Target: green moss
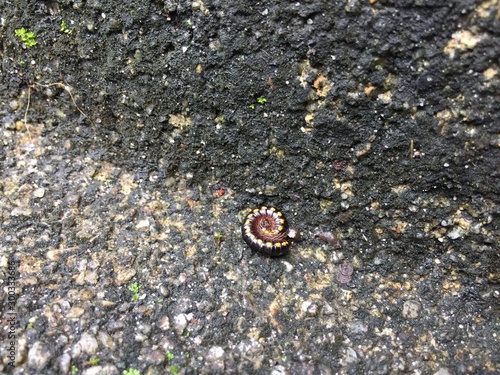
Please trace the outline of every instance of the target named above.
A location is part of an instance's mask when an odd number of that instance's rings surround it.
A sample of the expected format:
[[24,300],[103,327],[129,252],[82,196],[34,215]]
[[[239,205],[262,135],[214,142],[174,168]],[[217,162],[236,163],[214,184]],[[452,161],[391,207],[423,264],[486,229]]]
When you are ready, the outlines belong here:
[[99,364],[100,360],[99,358],[92,357],[89,362],[90,362],[90,364],[94,366]]
[[133,292],[132,299],[133,303],[134,302],[138,301],[139,297],[139,290],[141,287],[141,285],[136,282],[132,283],[134,284],[129,285],[128,289],[132,292]]
[[15,35],[21,38],[22,41],[27,48],[37,45],[37,42],[34,33],[25,29],[26,28],[21,28],[19,29],[15,29]]
[[63,19],[61,22],[60,31],[69,35],[72,33],[72,30],[69,30],[65,21]]

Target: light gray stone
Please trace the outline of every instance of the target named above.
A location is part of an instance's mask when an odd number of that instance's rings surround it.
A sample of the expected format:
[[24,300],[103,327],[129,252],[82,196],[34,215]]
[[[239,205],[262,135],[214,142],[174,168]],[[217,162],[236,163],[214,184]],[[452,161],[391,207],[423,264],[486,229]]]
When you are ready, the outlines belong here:
[[46,366],[50,359],[50,353],[48,348],[45,344],[40,341],[36,341],[33,345],[28,352],[28,362],[29,366],[38,370],[42,369]]
[[57,362],[59,369],[60,373],[65,374],[67,374],[69,371],[71,360],[71,356],[67,353],[65,353],[58,357]]

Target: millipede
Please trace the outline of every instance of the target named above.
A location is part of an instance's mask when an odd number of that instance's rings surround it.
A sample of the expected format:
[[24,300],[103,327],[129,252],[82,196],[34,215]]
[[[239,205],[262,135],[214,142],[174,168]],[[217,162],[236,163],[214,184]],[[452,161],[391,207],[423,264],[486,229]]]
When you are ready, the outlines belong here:
[[299,241],[299,233],[294,229],[289,229],[287,220],[283,214],[275,208],[263,206],[252,210],[245,218],[242,225],[242,235],[244,240],[252,250],[268,255],[272,257],[284,255],[289,251],[291,246],[295,241]]

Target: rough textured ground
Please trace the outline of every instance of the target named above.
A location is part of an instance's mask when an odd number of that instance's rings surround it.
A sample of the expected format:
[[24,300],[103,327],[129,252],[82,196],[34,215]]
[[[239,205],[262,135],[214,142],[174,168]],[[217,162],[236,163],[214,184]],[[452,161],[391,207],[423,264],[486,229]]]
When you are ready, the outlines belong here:
[[[500,372],[499,338],[500,142],[500,9],[498,0],[310,1],[105,1],[0,1],[0,118],[0,187],[1,373],[34,374],[176,374],[253,373],[260,374],[483,374]],[[262,205],[277,206],[304,237],[285,258],[270,259],[251,252],[240,237],[240,222],[249,209]],[[30,46],[14,30],[34,31],[36,45]],[[14,367],[9,364],[10,347],[14,347]]]

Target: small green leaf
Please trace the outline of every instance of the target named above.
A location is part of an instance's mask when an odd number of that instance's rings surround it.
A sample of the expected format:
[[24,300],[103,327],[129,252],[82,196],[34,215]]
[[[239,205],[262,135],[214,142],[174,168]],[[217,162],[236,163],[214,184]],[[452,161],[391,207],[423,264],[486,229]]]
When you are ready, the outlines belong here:
[[27,48],[37,45],[37,41],[36,41],[34,33],[25,29],[26,28],[21,28],[19,29],[15,29],[14,31],[16,36],[20,37],[22,41]]
[[132,292],[134,293],[138,293],[138,292],[141,287],[141,285],[136,282],[132,283],[134,284],[129,285],[128,289]]
[[139,290],[141,287],[141,285],[136,282],[134,282],[134,283],[128,286],[128,288],[132,293],[133,291],[132,300],[134,302],[138,301],[140,297],[139,294]]
[[98,358],[92,357],[89,362],[90,362],[90,364],[94,366],[99,364],[100,359]]
[[63,19],[61,22],[60,31],[65,33],[69,35],[72,33],[72,30],[69,30],[65,21]]

